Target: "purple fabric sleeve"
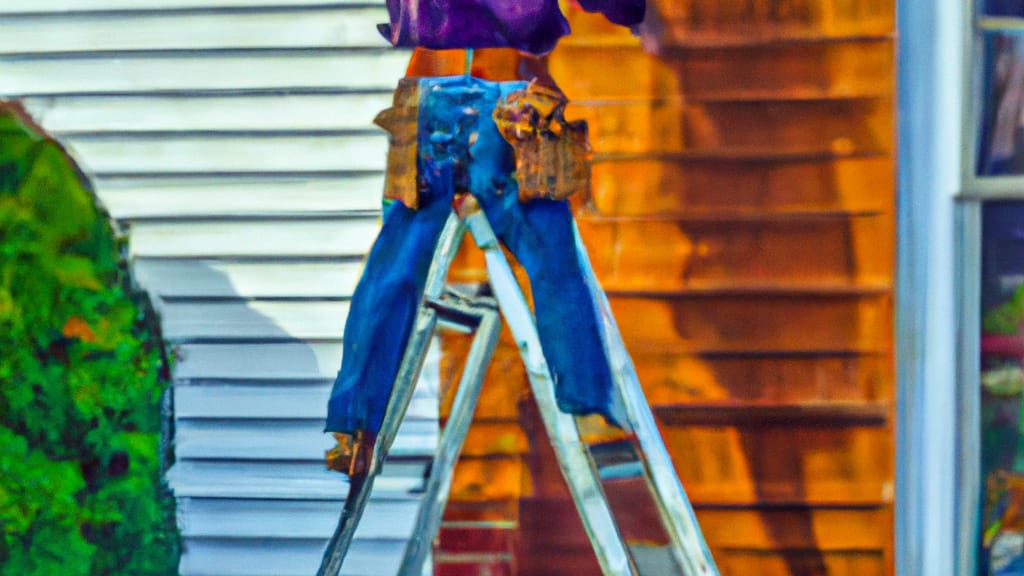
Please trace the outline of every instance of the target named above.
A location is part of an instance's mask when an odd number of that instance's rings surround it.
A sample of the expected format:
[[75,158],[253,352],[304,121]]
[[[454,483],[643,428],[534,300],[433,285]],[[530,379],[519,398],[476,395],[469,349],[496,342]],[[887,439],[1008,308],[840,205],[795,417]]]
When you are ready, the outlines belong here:
[[536,54],[545,54],[554,48],[560,38],[569,32],[568,23],[560,11],[557,0],[387,0],[391,24],[380,25],[380,30],[391,43],[397,46],[433,48],[431,49],[509,47]]
[[[535,54],[545,54],[554,48],[560,38],[569,33],[569,26],[556,0],[386,0],[391,23],[379,25],[380,32],[395,46],[429,48],[434,49],[508,47]],[[578,0],[585,11],[603,13],[611,22],[626,26],[634,26],[644,19],[645,0]]]

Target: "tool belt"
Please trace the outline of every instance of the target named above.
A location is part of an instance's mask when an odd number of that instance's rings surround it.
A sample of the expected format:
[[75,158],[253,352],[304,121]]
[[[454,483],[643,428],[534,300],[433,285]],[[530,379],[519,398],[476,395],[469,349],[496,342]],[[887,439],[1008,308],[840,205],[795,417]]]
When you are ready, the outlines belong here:
[[[591,152],[586,121],[567,122],[563,117],[567,99],[560,91],[533,83],[523,89],[514,91],[496,104],[492,115],[498,131],[511,146],[514,153],[519,200],[524,202],[535,199],[564,200],[577,192],[589,189]],[[389,143],[384,199],[399,201],[411,209],[417,209],[422,205],[425,186],[417,170],[418,150],[420,78],[404,78],[399,83],[393,97],[393,105],[378,114],[373,122],[388,131]]]

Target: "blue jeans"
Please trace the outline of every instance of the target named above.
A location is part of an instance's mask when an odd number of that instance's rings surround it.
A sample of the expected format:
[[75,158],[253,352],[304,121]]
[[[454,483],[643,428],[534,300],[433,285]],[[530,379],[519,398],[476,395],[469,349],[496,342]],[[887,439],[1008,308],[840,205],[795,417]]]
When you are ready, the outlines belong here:
[[580,415],[599,413],[611,420],[611,376],[602,341],[596,305],[585,284],[575,246],[571,211],[567,202],[547,200],[518,201],[513,148],[500,135],[491,116],[496,104],[511,92],[525,88],[525,82],[492,82],[462,76],[419,79],[417,171],[424,185],[417,211],[396,202],[386,209],[382,229],[370,253],[353,297],[344,333],[343,360],[328,405],[327,431],[352,433],[358,429],[378,433],[412,327],[441,229],[449,214],[456,189],[468,191],[477,199],[500,241],[511,251],[529,275],[542,348],[554,377],[557,401],[562,411]]

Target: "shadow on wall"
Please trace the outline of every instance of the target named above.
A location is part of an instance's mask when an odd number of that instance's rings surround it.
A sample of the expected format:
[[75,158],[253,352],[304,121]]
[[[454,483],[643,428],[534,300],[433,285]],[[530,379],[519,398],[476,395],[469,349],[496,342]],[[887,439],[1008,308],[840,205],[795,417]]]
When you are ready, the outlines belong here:
[[[323,454],[334,442],[323,430],[327,399],[341,360],[341,336],[361,263],[353,259],[239,256],[222,249],[218,256],[166,257],[136,251],[133,262],[136,282],[157,298],[164,328],[174,356],[175,449],[178,462],[168,475],[179,501],[184,539],[183,574],[214,572],[225,567],[243,567],[255,574],[314,574],[325,543],[335,526],[348,485],[342,475],[324,469]],[[403,515],[371,502],[347,564],[386,567],[400,560],[405,540],[411,532],[414,513],[403,503]],[[437,434],[438,399],[436,361],[430,359],[392,453],[418,454],[433,450]],[[422,469],[385,468],[384,475],[422,475]],[[201,223],[209,227],[240,225],[245,220]],[[175,224],[132,222],[133,234],[141,227]],[[270,220],[256,223],[271,228],[282,223]]]
[[[667,0],[650,3],[664,20],[658,37],[644,37],[664,49],[657,58],[643,53],[637,43],[593,22],[571,22],[582,39],[560,47],[551,55],[553,73],[590,126],[594,151],[593,198],[579,222],[596,270],[606,289],[679,473],[723,574],[884,574],[891,566],[893,453],[892,277],[894,261],[894,2],[720,3],[709,0]],[[630,78],[595,73],[614,59]]]

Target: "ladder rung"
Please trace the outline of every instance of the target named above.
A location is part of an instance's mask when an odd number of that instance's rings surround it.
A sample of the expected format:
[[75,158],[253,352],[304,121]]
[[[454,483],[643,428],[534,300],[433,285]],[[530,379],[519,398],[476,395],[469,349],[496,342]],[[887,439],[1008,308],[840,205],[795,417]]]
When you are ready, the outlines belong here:
[[454,325],[467,331],[473,331],[479,324],[482,317],[482,309],[497,310],[497,304],[492,298],[478,297],[468,301],[464,297],[446,293],[440,298],[430,298],[426,300],[425,305],[435,310],[438,314],[438,319],[446,325]]
[[595,461],[601,464],[607,463],[609,464],[633,461],[638,459],[639,455],[636,449],[635,441],[633,437],[609,442],[602,442],[589,445],[589,449]]
[[602,481],[626,480],[645,476],[645,471],[642,462],[636,461],[635,462],[614,464],[598,467],[598,472]]
[[640,574],[665,575],[677,573],[678,568],[670,545],[629,544],[630,552]]
[[589,449],[596,468],[602,481],[609,481],[630,479],[638,477],[642,477],[646,474],[642,457],[638,452],[635,439],[628,438],[621,440],[590,445]]

